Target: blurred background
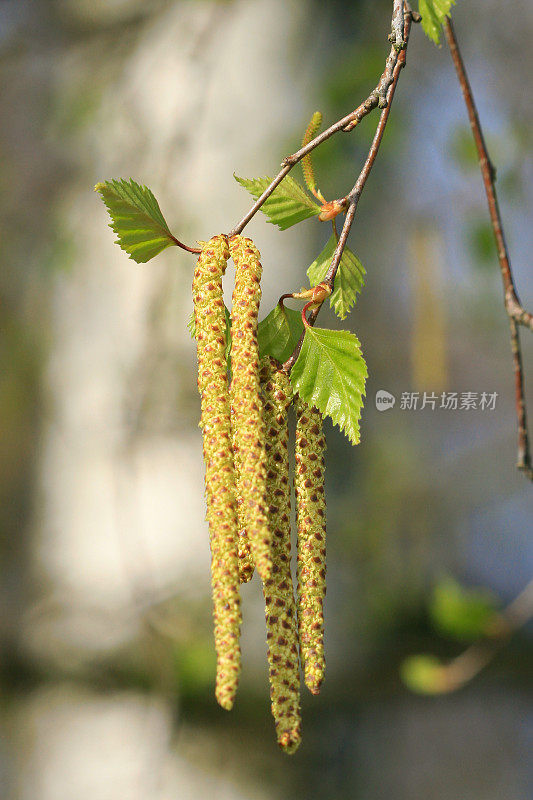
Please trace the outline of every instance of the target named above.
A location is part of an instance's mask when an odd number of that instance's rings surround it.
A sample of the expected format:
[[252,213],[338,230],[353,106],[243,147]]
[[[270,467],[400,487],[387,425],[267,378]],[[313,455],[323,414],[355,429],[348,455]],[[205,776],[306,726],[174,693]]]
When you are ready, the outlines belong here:
[[[480,675],[458,692],[437,698],[412,694],[401,680],[401,664],[411,654],[425,652],[452,659],[467,645],[438,629],[430,612],[433,593],[447,575],[466,587],[484,586],[504,607],[533,576],[531,485],[515,470],[515,422],[510,349],[499,271],[465,112],[446,47],[436,49],[415,26],[384,141],[348,242],[367,269],[366,287],[345,325],[359,335],[370,372],[358,448],[326,423],[328,520],[327,677],[319,698],[302,693],[303,743],[290,759],[277,749],[269,705],[262,596],[257,578],[243,588],[243,674],[235,709],[228,715],[215,703],[208,533],[204,520],[203,473],[194,345],[186,328],[194,257],[171,247],[147,265],[136,265],[114,243],[103,204],[92,189],[97,180],[129,176],[151,187],[173,232],[189,243],[232,228],[251,203],[231,175],[273,175],[284,155],[296,149],[313,110],[322,109],[326,125],[357,106],[378,81],[387,52],[391,3],[383,0],[193,2],[162,0],[3,0],[0,4],[1,121],[0,424],[0,795],[8,800],[122,800],[300,798],[527,800],[533,795],[532,629],[519,632]],[[533,5],[517,0],[508,14],[496,0],[460,1],[453,15],[498,174],[498,187],[519,295],[532,307],[533,103],[524,77],[532,71]],[[264,255],[264,315],[282,293],[306,284],[305,271],[330,234],[315,217],[282,234],[258,214],[247,229]],[[378,118],[372,114],[352,134],[331,139],[314,158],[319,185],[328,199],[347,193],[361,167]],[[402,392],[497,392],[495,410],[401,410]],[[529,407],[533,415],[533,338],[522,335]],[[380,413],[373,399],[380,388],[397,396],[395,408]],[[320,325],[338,325],[324,308]]]

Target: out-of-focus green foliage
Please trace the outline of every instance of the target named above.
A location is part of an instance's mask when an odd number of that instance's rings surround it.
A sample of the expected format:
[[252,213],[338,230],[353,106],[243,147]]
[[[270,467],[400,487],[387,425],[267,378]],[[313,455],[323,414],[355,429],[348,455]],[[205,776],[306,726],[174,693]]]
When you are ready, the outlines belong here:
[[449,149],[452,156],[461,168],[478,169],[478,156],[475,143],[470,128],[466,125],[461,125],[456,127],[451,137],[449,144]]
[[469,224],[467,231],[468,246],[476,264],[483,268],[490,266],[491,271],[497,260],[497,253],[492,226],[486,219],[479,219]]
[[495,598],[487,589],[481,588],[467,589],[463,587],[452,578],[446,577],[436,584],[430,604],[429,610],[432,621],[438,631],[445,635],[461,641],[470,641],[489,634],[498,617]]
[[216,658],[212,643],[209,638],[197,637],[185,643],[176,644],[174,648],[174,661],[177,672],[180,689],[183,693],[195,695],[202,692],[212,693],[213,676],[216,669]]
[[401,668],[401,677],[406,686],[412,691],[421,694],[437,694],[446,690],[447,685],[444,668],[439,659],[433,655],[425,654],[411,656],[403,661]]

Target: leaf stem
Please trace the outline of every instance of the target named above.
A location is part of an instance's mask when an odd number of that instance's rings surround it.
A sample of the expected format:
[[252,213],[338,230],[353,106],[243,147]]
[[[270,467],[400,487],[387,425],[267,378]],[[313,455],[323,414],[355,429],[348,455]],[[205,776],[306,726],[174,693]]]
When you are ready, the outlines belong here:
[[198,254],[202,253],[201,248],[192,248],[178,240],[173,234],[169,234],[169,236],[176,245],[186,251],[191,253]]

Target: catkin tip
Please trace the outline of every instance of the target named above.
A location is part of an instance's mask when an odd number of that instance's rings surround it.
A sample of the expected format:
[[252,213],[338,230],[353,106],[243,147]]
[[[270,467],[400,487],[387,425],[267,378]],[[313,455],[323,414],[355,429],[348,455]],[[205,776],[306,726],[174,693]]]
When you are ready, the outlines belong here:
[[230,696],[217,692],[215,692],[215,696],[218,703],[223,709],[227,711],[231,711],[233,707],[234,703],[234,695]]
[[305,674],[305,683],[311,694],[315,696],[319,695],[321,689],[322,681],[322,677],[318,678],[313,675],[309,675]]
[[281,749],[288,754],[291,755],[295,753],[299,746],[301,741],[301,733],[299,729],[295,729],[290,731],[287,731],[280,736],[278,740],[278,743]]

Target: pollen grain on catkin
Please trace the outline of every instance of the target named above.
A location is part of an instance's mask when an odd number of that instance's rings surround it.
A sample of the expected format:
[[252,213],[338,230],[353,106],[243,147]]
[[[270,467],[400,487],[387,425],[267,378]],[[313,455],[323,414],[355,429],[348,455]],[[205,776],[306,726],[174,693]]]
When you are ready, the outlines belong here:
[[232,448],[229,395],[225,352],[226,344],[226,323],[222,289],[222,280],[229,255],[226,237],[219,235],[214,237],[204,244],[195,269],[193,281],[193,295],[198,361],[198,387],[201,398],[201,422],[205,467],[205,492],[210,536],[215,644],[217,657],[216,698],[222,707],[229,710],[233,705],[240,672],[240,632],[241,616],[239,590],[238,549],[238,529],[235,490],[235,479]]

